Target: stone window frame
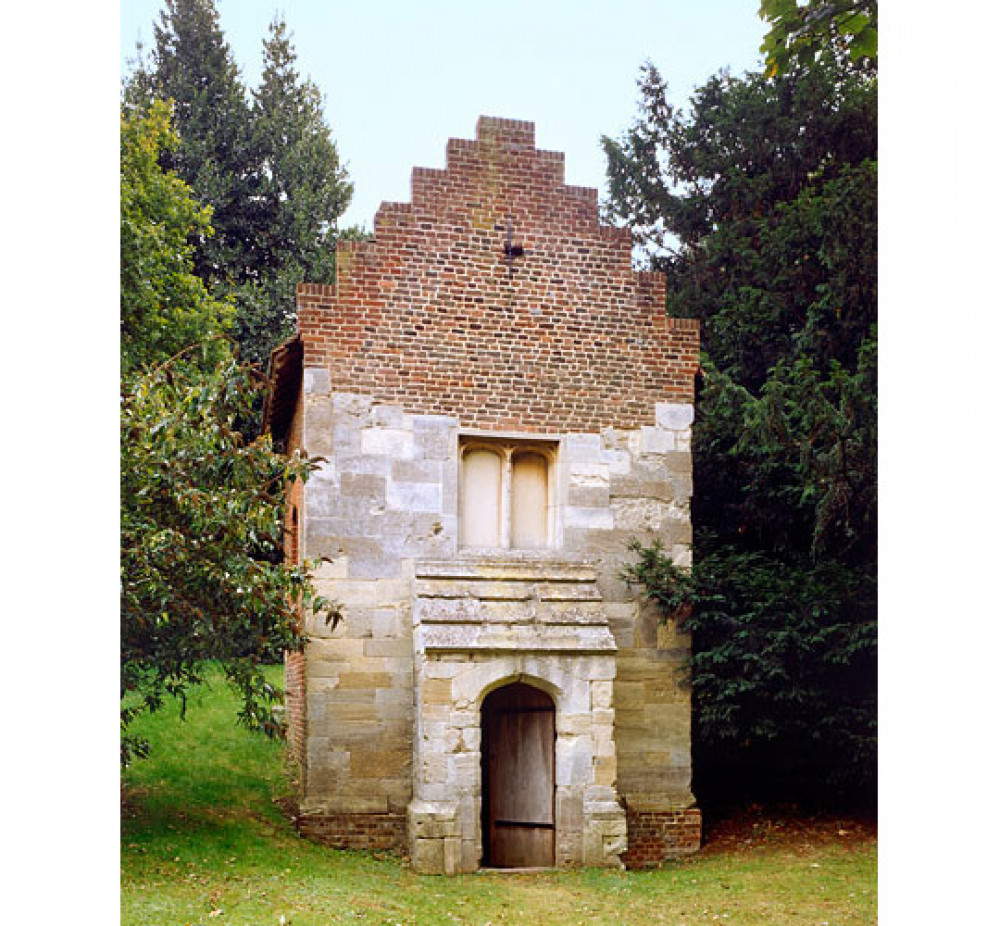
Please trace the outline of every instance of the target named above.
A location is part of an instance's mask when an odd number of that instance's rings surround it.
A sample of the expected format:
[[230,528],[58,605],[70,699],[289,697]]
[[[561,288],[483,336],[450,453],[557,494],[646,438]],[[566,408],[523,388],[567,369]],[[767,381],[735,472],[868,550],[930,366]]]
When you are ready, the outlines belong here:
[[[458,434],[458,549],[460,554],[469,555],[497,554],[542,557],[561,548],[561,526],[558,484],[560,439],[550,435],[514,435],[463,431]],[[475,450],[488,450],[496,453],[501,457],[500,546],[466,546],[462,533],[462,519],[464,499],[463,467],[465,456]],[[543,547],[519,548],[512,545],[513,481],[513,458],[520,453],[537,453],[547,461],[547,491],[546,542]]]

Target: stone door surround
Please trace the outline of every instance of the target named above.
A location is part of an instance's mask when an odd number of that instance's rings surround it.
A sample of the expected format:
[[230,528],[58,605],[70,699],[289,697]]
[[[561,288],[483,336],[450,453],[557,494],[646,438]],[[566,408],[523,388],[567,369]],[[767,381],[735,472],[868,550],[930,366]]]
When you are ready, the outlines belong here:
[[415,570],[413,607],[417,729],[414,746],[414,797],[407,811],[410,852],[414,870],[426,873],[475,872],[482,858],[481,706],[489,692],[515,681],[544,690],[555,703],[555,862],[558,867],[581,865],[619,866],[626,839],[625,816],[615,791],[616,763],[612,701],[616,646],[603,609],[595,568],[586,562],[546,559],[497,561],[493,559],[418,563]]

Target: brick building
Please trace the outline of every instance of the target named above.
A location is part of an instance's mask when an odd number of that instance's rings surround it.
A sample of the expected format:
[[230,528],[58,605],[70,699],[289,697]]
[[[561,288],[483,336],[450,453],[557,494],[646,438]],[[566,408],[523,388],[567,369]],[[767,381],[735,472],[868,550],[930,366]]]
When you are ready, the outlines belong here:
[[628,538],[658,539],[682,563],[690,554],[691,430],[698,343],[697,322],[666,317],[663,278],[632,270],[630,232],[599,224],[596,191],[563,184],[564,155],[535,149],[533,123],[481,117],[474,140],[449,140],[446,169],[414,169],[411,204],[384,203],[376,215],[374,240],[338,245],[337,286],[300,285],[297,335],[273,354],[268,424],[279,443],[327,460],[305,487],[295,488],[288,507],[289,557],[327,558],[315,574],[318,587],[343,605],[344,618],[335,629],[306,617],[307,650],[287,660],[289,741],[301,768],[298,825],[305,834],[340,847],[405,849],[417,871],[454,873],[489,866],[645,865],[698,849],[701,819],[690,790],[690,702],[677,674],[690,642],[672,623],[664,624],[620,578]]

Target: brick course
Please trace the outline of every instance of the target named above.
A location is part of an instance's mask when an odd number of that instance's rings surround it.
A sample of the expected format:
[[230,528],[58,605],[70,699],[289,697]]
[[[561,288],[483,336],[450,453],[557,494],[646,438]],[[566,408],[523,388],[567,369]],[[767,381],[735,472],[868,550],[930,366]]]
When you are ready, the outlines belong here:
[[337,849],[388,850],[405,852],[406,814],[382,813],[355,814],[343,813],[297,815],[294,822],[300,834],[309,839]]
[[290,754],[296,763],[301,767],[305,759],[306,739],[305,684],[305,655],[301,652],[286,652],[285,657],[285,687],[286,737]]
[[628,869],[640,869],[656,867],[664,861],[697,852],[701,841],[701,811],[695,808],[669,811],[639,811],[626,808],[626,821],[628,836],[628,849],[622,856],[622,861]]
[[[332,390],[369,394],[379,401],[403,405],[408,411],[457,416],[463,426],[535,432],[652,425],[655,402],[692,402],[699,336],[697,320],[667,318],[663,275],[632,271],[630,231],[598,224],[597,191],[563,184],[564,155],[535,149],[533,123],[481,117],[475,141],[449,140],[446,170],[414,169],[411,203],[384,203],[376,215],[374,241],[338,243],[336,287],[302,283],[298,288],[298,317],[306,367],[328,367]],[[514,245],[525,248],[523,257],[505,257],[509,220]]]

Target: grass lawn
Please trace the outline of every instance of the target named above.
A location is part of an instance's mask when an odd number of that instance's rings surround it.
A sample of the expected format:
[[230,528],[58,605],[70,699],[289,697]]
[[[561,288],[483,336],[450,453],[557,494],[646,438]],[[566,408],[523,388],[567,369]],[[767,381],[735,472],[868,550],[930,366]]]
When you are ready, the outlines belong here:
[[576,924],[782,924],[843,926],[876,923],[876,842],[872,829],[847,821],[745,820],[718,827],[699,856],[649,872],[589,870],[524,874],[486,873],[454,877],[416,876],[396,857],[330,850],[299,838],[273,799],[289,792],[283,769],[283,747],[235,726],[235,701],[221,680],[216,680],[193,695],[184,723],[171,708],[143,721],[141,730],[153,742],[153,757],[134,766],[124,778],[122,825],[122,922],[125,926],[186,924],[216,926],[317,926],[321,924]]

